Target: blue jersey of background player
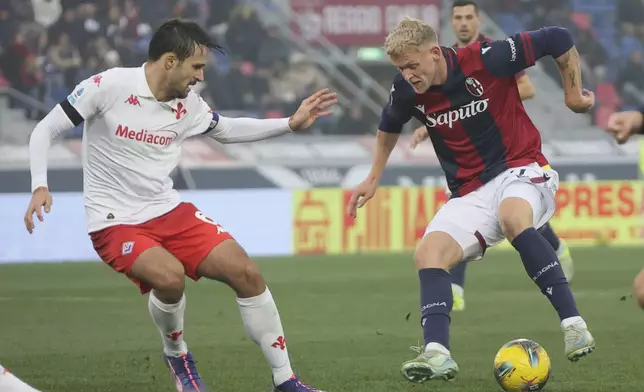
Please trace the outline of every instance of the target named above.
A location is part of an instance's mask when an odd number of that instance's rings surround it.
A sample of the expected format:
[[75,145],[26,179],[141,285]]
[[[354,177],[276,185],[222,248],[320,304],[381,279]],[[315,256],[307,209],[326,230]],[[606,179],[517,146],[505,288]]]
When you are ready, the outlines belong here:
[[579,312],[554,250],[536,230],[554,215],[558,175],[549,168],[541,150],[540,134],[527,115],[519,97],[515,75],[535,63],[541,57],[552,56],[559,66],[563,78],[566,105],[575,112],[586,112],[594,103],[594,95],[581,89],[580,59],[568,30],[556,26],[514,35],[502,41],[478,42],[458,51],[438,45],[435,31],[423,21],[406,18],[386,37],[385,48],[393,63],[400,71],[392,86],[390,99],[382,114],[371,171],[366,179],[354,190],[347,209],[352,217],[374,195],[386,163],[404,125],[414,116],[426,125],[452,195],[430,222],[414,257],[421,285],[421,322],[426,343],[419,356],[402,364],[401,372],[408,381],[420,382],[437,379],[452,380],[460,370],[449,350],[449,316],[452,306],[451,280],[448,270],[462,260],[482,257],[487,245],[496,245],[506,237],[519,253],[527,272],[555,308],[561,320],[567,358],[573,362],[595,350],[594,340]]

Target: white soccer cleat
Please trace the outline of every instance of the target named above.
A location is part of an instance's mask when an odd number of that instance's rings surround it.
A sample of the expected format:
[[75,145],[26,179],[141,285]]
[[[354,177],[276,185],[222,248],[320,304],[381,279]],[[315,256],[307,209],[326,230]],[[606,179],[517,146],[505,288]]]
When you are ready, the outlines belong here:
[[440,380],[451,381],[455,379],[459,371],[459,367],[448,352],[443,352],[443,350],[429,350],[419,347],[411,347],[412,350],[421,353],[414,359],[406,362],[402,364],[401,373],[406,380],[416,383],[422,383],[431,380]]
[[567,359],[572,362],[576,362],[581,358],[590,354],[595,350],[595,341],[583,320],[580,320],[562,328],[564,333],[565,345],[565,352]]

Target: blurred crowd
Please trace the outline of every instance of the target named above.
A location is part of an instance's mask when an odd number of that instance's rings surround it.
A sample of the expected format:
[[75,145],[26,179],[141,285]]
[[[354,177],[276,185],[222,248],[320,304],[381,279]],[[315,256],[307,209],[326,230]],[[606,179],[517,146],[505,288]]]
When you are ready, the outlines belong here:
[[[318,88],[327,87],[329,82],[323,72],[303,54],[292,50],[290,42],[284,39],[278,26],[264,23],[259,19],[257,9],[234,0],[1,0],[0,8],[0,85],[4,83],[50,107],[65,98],[78,82],[105,69],[117,66],[138,66],[146,61],[148,42],[157,26],[169,17],[181,17],[193,20],[209,31],[226,50],[226,55],[213,51],[205,75],[206,83],[200,85],[200,93],[216,110],[240,112],[251,116],[276,117],[291,113],[303,98]],[[45,114],[24,104],[25,114],[29,119],[39,119]],[[341,118],[334,120],[346,123],[358,110],[347,110],[347,119]],[[11,99],[11,106],[16,107],[23,105],[20,100]]]
[[[576,44],[581,56],[585,87],[592,89],[597,92],[598,103],[595,120],[598,125],[603,125],[609,113],[619,109],[628,109],[642,105],[644,96],[644,0],[481,0],[482,8],[509,34],[519,31],[535,29],[549,25],[564,26],[573,32]],[[555,81],[561,81],[554,62],[543,62],[547,70]]]
[[[217,110],[262,117],[276,117],[291,113],[303,98],[316,89],[328,86],[331,81],[307,56],[295,50],[283,34],[285,26],[264,22],[254,7],[236,0],[0,0],[0,85],[7,84],[50,108],[67,96],[76,83],[105,69],[116,66],[139,66],[146,60],[147,48],[151,35],[161,22],[170,17],[184,17],[195,21],[208,30],[227,51],[226,56],[214,51],[205,73],[206,83],[200,85],[200,93]],[[480,0],[481,7],[508,34],[554,24],[568,27],[574,34],[582,58],[586,87],[599,91],[600,110],[610,111],[639,105],[644,95],[644,0]],[[332,124],[323,124],[322,131],[337,133],[361,133],[374,131],[377,118],[355,102],[342,109]],[[10,105],[25,109],[26,118],[40,119],[45,113],[12,98]],[[561,81],[554,62],[543,62],[555,81]]]

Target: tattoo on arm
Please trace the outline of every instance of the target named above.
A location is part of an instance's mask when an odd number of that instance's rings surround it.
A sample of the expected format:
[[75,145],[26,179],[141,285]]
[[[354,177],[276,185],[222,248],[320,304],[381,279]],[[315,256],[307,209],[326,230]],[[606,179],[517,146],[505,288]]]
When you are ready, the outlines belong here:
[[565,73],[568,75],[569,79],[570,87],[573,88],[577,87],[578,80],[577,79],[577,74],[581,75],[581,71],[579,63],[579,53],[574,45],[570,50],[556,60],[557,65],[562,75]]

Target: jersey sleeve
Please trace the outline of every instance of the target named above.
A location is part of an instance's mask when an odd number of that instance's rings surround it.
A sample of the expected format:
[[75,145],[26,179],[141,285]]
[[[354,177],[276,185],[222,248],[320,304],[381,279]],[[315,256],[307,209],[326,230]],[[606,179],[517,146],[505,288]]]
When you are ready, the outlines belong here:
[[195,94],[198,98],[197,108],[196,115],[193,117],[192,124],[188,133],[189,137],[203,134],[207,133],[215,127],[218,121],[218,116],[210,107],[205,101],[202,97]]
[[564,54],[574,46],[572,37],[567,29],[560,27],[545,27],[538,30],[520,33],[502,40],[480,43],[480,53],[483,63],[488,71],[497,77],[509,77],[520,73],[535,64],[537,60],[547,56],[558,57]]
[[382,110],[381,117],[378,129],[385,132],[392,133],[401,133],[404,126],[411,118],[413,114],[414,94],[412,87],[403,79],[398,75],[394,81],[390,91],[389,101]]
[[66,99],[60,102],[60,106],[74,125],[78,125],[84,121],[90,119],[95,115],[102,112],[110,100],[109,87],[109,81],[105,81],[105,73],[92,76],[89,78],[80,82],[73,90]]

